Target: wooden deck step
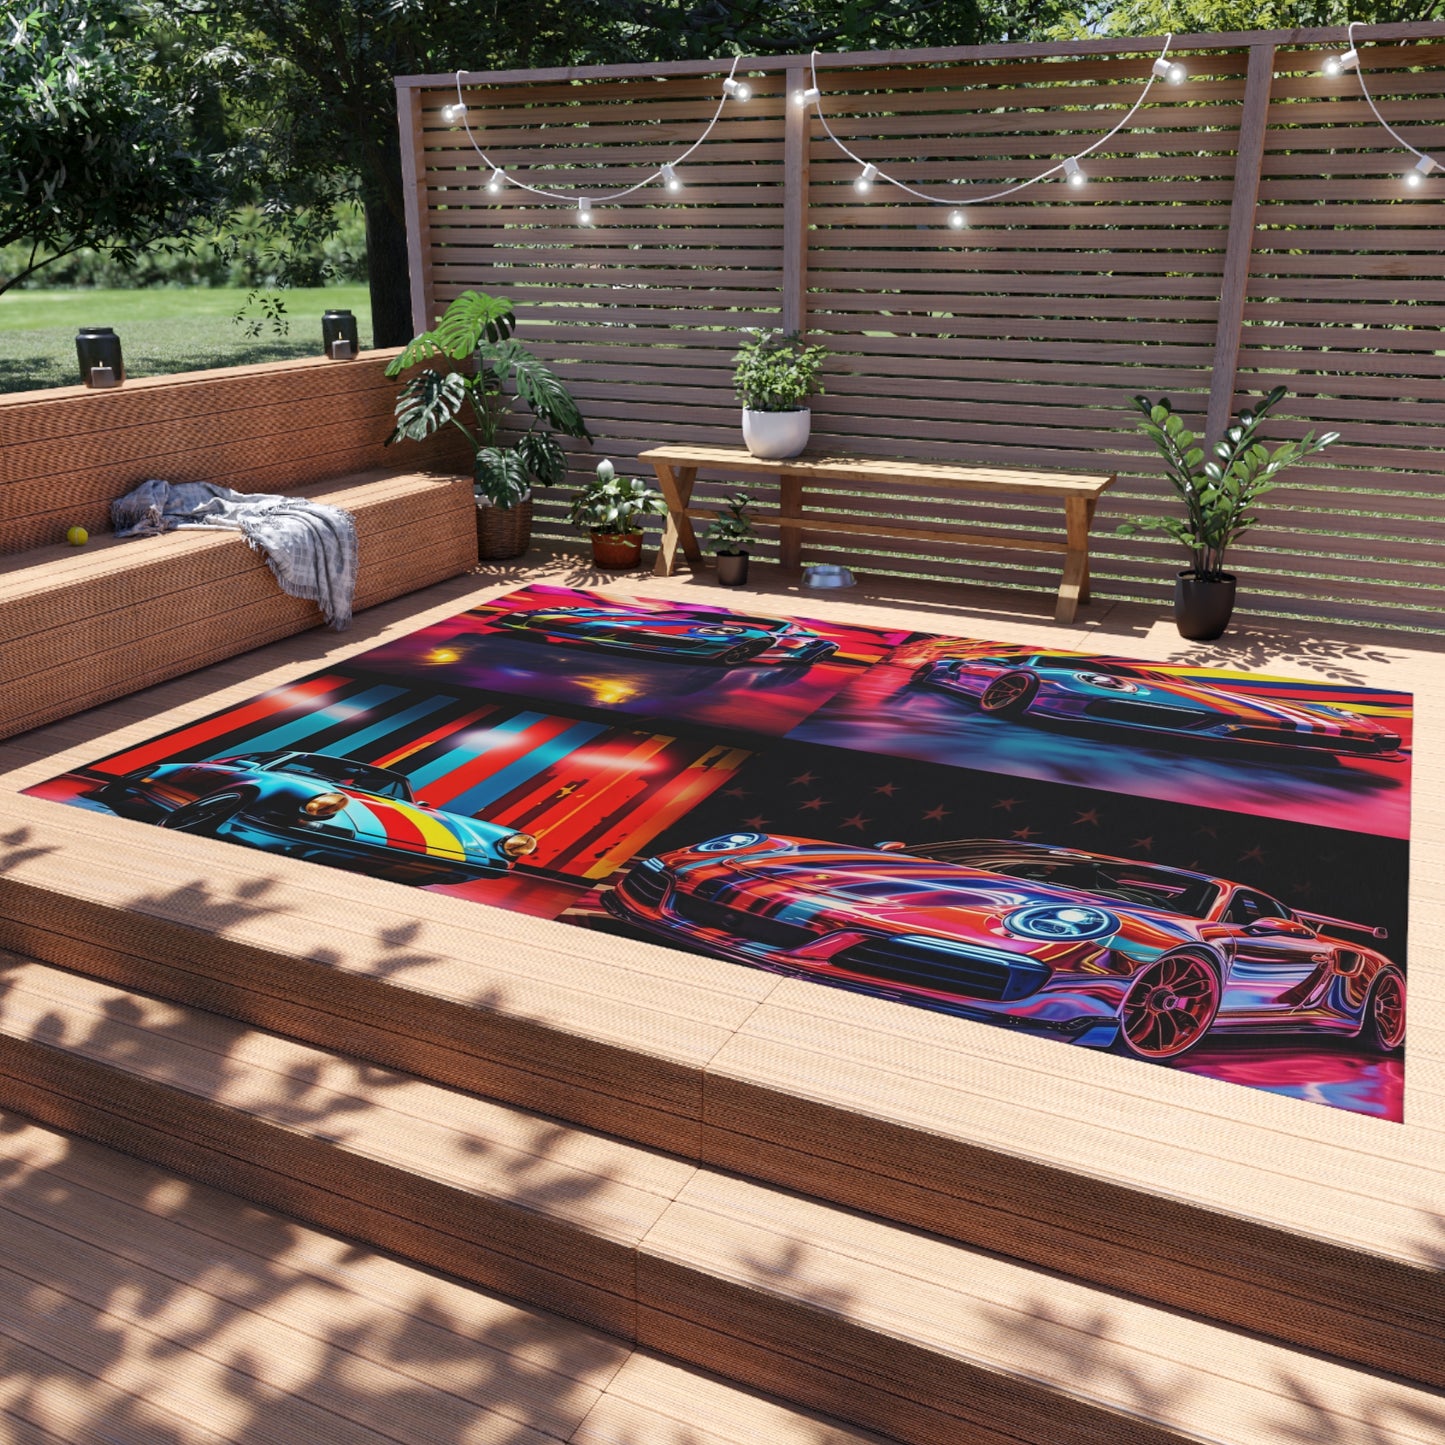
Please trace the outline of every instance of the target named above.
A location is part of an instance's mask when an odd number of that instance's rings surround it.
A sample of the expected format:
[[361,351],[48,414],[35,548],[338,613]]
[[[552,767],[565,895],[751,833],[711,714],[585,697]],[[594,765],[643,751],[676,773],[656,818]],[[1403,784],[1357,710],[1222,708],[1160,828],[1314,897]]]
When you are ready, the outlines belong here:
[[[461,1278],[590,1323],[675,1361],[913,1445],[1153,1445],[1204,1438],[1228,1445],[1277,1445],[1280,1440],[1372,1439],[1372,1445],[1434,1445],[1445,1425],[1445,1402],[1438,1393],[1104,1291],[938,1237],[177,1005],[18,957],[0,973],[0,1104]],[[67,1260],[78,1289],[90,1271]],[[17,1243],[16,1265],[34,1248]]]
[[[31,799],[12,796],[0,867],[0,947],[636,1143],[868,1212],[1074,1277],[1438,1387],[1445,1386],[1445,1274],[1432,1221],[1438,1213],[1438,1129],[1397,1127],[1166,1070],[1159,1070],[710,960]],[[1421,1029],[1415,1062],[1435,1037]]]
[[740,1445],[887,1445],[883,1438],[832,1422],[536,1309],[520,1306],[94,1144],[4,1114],[0,1125],[0,1438],[15,1445],[214,1445],[218,1442],[351,1445]]

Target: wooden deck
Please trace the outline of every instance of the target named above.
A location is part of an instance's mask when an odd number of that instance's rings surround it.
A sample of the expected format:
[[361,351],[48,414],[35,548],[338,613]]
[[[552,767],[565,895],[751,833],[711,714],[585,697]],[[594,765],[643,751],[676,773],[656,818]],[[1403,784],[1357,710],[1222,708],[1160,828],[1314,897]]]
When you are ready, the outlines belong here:
[[[905,1442],[1326,1441],[1429,1445],[1445,1435],[1444,989],[1440,979],[1445,669],[1435,640],[1246,624],[1214,647],[1182,644],[1165,618],[1123,605],[1095,605],[1076,629],[1047,621],[1047,597],[889,584],[825,598],[775,576],[730,597],[705,578],[603,577],[564,561],[457,580],[364,614],[345,637],[308,633],[0,745],[5,824],[0,840],[0,1107],[97,1140],[449,1275],[542,1307],[664,1356],[638,1400],[703,1396],[655,1372],[700,1368],[746,1387]],[[793,612],[1144,657],[1177,657],[1413,690],[1418,711],[1412,896],[1412,999],[1405,1125],[1383,1122],[1165,1069],[1153,1069],[729,965],[16,796],[27,785],[352,654],[530,580],[742,604],[761,593]],[[129,1336],[57,1304],[57,1327],[74,1342],[96,1334],[125,1362]],[[336,1302],[336,1339],[372,1338],[366,1310],[343,1292]],[[673,1439],[648,1423],[607,1425],[595,1439],[640,1444]],[[170,1384],[204,1399],[213,1366],[185,1359]],[[272,1438],[229,1429],[218,1413],[175,1440]],[[91,1438],[38,1420],[15,1439]],[[197,1186],[172,1183],[173,1217],[186,1223]],[[30,1175],[9,1164],[0,1203]],[[470,1440],[443,1427],[409,1439]],[[692,1423],[697,1442],[735,1438]],[[741,1439],[813,1440],[778,1430]]]

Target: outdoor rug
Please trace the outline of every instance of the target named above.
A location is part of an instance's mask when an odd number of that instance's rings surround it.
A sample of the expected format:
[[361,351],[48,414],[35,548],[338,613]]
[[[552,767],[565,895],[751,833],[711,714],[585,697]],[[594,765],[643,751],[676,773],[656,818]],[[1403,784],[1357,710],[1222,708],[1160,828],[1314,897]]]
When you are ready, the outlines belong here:
[[1293,680],[538,586],[514,593],[28,790],[40,797],[626,935],[1002,1027],[1390,1119],[1402,1117],[1411,697],[1333,682]]

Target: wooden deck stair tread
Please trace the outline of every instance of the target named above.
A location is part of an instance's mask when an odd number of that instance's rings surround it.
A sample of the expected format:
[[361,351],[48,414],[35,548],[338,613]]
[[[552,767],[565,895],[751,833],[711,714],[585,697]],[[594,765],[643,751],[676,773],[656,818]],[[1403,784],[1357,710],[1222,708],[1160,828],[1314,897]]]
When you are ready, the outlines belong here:
[[0,1385],[0,1434],[8,1441],[63,1441],[70,1445],[198,1445],[208,1441],[314,1440],[342,1445],[538,1445],[565,1440],[581,1445],[651,1445],[887,1445],[878,1437],[806,1413],[546,1313],[498,1298],[101,1147],[6,1116],[0,1123],[0,1275],[7,1299],[26,1301],[25,1318],[7,1307],[0,1316],[6,1379]]
[[1228,1445],[1269,1445],[1309,1426],[1346,1432],[1383,1419],[1382,1445],[1431,1445],[1445,1422],[1439,1394],[1115,1295],[934,1236],[384,1070],[34,962],[15,959],[5,971],[0,1053],[5,1104],[30,1112],[49,1107],[81,1129],[296,1210],[325,1224],[355,1220],[359,1236],[494,1287],[603,1322],[613,1332],[772,1393],[924,1445],[1039,1439],[1133,1445],[1192,1437],[1201,1419]]
[[[1054,1072],[1058,1046],[977,1028],[961,1036],[950,1020],[733,967],[435,896],[418,920],[408,892],[203,840],[147,830],[144,859],[125,856],[137,826],[17,797],[13,815],[34,844],[0,876],[0,943],[581,1123],[869,1209],[883,1207],[902,1221],[1130,1289],[1145,1258],[1162,1302],[1233,1320],[1386,1369],[1398,1358],[1433,1384],[1445,1379],[1439,1266],[1419,1210],[1434,1188],[1430,1162],[1370,1121],[1323,1113],[1310,1153],[1282,1171],[1270,1137],[1218,1129],[1211,1113],[1220,1084],[1187,1079],[1195,1098],[1155,1097],[1151,1070],[1122,1079],[1115,1059],[1078,1057],[1066,1131]],[[1249,1100],[1284,1140],[1300,1120],[1289,1100]],[[1198,1169],[1198,1139],[1207,1138],[1216,1163],[1209,1173]],[[1366,1142],[1376,1150],[1364,1191],[1358,1166]]]

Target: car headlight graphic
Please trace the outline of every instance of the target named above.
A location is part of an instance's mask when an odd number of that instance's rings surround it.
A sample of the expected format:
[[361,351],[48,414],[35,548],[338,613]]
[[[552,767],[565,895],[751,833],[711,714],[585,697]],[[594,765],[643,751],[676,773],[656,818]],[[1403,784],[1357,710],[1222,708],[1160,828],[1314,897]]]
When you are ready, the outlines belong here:
[[1030,906],[1013,911],[1003,919],[1004,927],[1014,935],[1030,939],[1067,942],[1093,939],[1116,932],[1120,926],[1118,918],[1103,909],[1081,904],[1044,904]]
[[739,832],[731,834],[718,836],[696,845],[692,851],[713,854],[741,851],[765,840],[765,835],[754,832]]
[[317,795],[308,800],[302,807],[302,811],[310,817],[318,819],[328,819],[334,817],[346,808],[348,801],[346,795],[336,792],[330,792]]
[[1077,680],[1094,687],[1125,693],[1138,693],[1144,690],[1139,685],[1112,675],[1103,673],[1078,672],[1073,675]]
[[516,860],[531,854],[537,849],[538,841],[536,837],[526,833],[518,832],[503,838],[499,844],[502,853],[509,859]]

